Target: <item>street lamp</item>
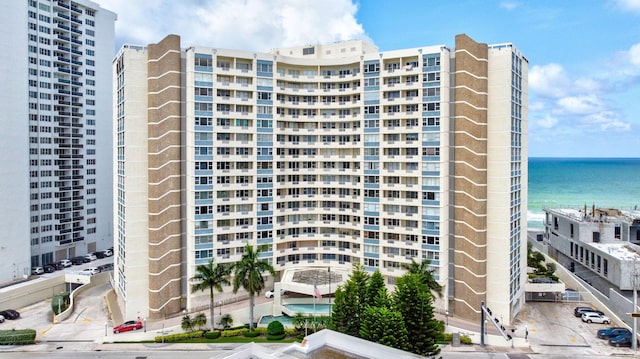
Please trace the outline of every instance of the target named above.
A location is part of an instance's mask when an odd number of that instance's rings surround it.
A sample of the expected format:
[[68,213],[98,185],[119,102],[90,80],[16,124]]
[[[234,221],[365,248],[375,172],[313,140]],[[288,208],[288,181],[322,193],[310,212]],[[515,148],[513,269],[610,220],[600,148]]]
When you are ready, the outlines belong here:
[[220,316],[219,321],[221,328],[222,329],[223,329],[222,320],[222,308],[223,302],[221,299],[219,302],[219,312]]
[[105,338],[108,334],[108,322],[105,322]]
[[147,322],[146,324],[147,318],[145,317],[143,318],[144,324],[144,331],[146,334],[147,330]]
[[448,322],[449,312],[450,311],[446,310],[445,315],[446,322],[446,326],[448,326]]

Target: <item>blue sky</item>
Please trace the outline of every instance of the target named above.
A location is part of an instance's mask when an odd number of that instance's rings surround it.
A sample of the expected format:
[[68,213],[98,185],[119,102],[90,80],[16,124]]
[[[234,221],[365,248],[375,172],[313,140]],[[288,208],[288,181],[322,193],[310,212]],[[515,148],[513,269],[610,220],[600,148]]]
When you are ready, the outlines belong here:
[[116,26],[117,49],[124,43],[143,44],[157,42],[169,33],[180,34],[183,46],[198,45],[259,51],[273,48],[357,39],[365,39],[375,44],[381,51],[430,45],[443,44],[453,48],[455,34],[465,33],[477,41],[491,44],[511,42],[529,59],[529,157],[640,157],[640,4],[640,0],[538,0],[534,1],[450,0],[431,1],[347,0],[152,0],[142,1],[120,0],[95,0],[102,6],[119,14]]

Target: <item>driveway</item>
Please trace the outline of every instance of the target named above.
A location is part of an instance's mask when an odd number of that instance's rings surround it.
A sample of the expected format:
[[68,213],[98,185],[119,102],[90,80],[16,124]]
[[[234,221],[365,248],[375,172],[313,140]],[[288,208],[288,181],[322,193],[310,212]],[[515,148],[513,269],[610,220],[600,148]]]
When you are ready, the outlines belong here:
[[589,303],[562,303],[540,302],[527,302],[523,310],[517,317],[514,325],[522,330],[526,327],[529,333],[528,340],[533,352],[561,356],[572,355],[576,357],[624,355],[633,355],[633,351],[628,348],[616,348],[609,346],[608,341],[597,338],[596,334],[597,330],[618,325],[614,322],[608,325],[600,324],[590,324],[582,322],[581,318],[575,317],[572,310],[577,306],[589,306]]

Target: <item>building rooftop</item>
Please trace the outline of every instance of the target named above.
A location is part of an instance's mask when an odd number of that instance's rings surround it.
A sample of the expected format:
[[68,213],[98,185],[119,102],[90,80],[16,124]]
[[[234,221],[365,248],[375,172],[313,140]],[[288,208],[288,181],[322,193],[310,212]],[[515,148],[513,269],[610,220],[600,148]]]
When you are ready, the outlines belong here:
[[628,222],[626,223],[640,224],[640,211],[636,208],[631,210],[627,210],[612,208],[598,208],[593,206],[589,209],[586,205],[582,208],[545,208],[545,211],[550,212],[554,212],[581,222],[596,222],[615,223]]

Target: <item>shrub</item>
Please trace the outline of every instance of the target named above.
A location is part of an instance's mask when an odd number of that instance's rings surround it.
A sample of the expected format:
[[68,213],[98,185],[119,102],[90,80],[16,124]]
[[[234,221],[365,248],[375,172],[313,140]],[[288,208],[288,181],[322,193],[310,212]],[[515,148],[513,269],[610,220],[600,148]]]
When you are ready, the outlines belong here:
[[35,343],[36,331],[32,329],[24,329],[18,330],[12,329],[14,330],[0,330],[0,345],[20,345],[33,344]]
[[205,333],[204,336],[207,339],[217,339],[221,335],[219,331],[210,331]]
[[[181,333],[173,334],[164,336],[164,341],[165,343],[170,342],[179,342],[188,339],[196,338],[200,338],[202,337],[204,332],[202,331],[191,331],[193,332]],[[161,342],[163,341],[163,337],[161,336],[157,336],[154,338],[155,342]]]
[[284,327],[279,321],[274,321],[270,323],[269,324],[267,328],[266,336],[268,340],[282,340],[286,336],[285,332]]
[[252,331],[245,331],[243,334],[244,336],[248,338],[252,338],[256,337],[260,335],[260,332],[256,330]]
[[235,329],[225,330],[221,333],[221,337],[225,338],[226,337],[233,337],[243,335],[241,334],[247,330],[243,328],[241,329]]
[[53,311],[55,315],[57,315],[64,311],[68,308],[70,300],[70,293],[68,292],[63,292],[63,293],[56,295],[52,298],[51,305],[52,311]]
[[[472,344],[471,338],[469,336],[461,335],[460,338],[460,343],[463,344],[468,345]],[[443,340],[448,343],[452,342],[452,334],[450,333],[445,333],[443,336]]]
[[284,327],[281,322],[277,321],[273,321],[268,325],[267,330],[267,334],[275,335],[284,334]]

